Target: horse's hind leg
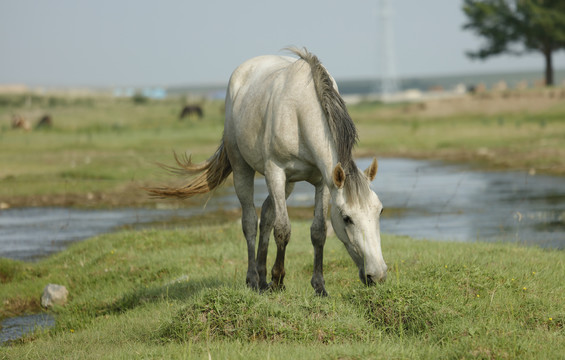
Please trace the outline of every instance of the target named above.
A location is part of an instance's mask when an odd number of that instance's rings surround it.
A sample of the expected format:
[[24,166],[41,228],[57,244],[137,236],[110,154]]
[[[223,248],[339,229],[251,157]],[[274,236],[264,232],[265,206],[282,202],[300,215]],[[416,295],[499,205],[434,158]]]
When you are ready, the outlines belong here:
[[[270,235],[274,225],[275,217],[275,210],[273,198],[270,194],[263,204],[261,213],[260,230],[259,241],[257,253],[257,268],[259,276],[259,283],[260,289],[265,290],[269,288],[269,285],[266,280],[266,262]],[[288,183],[285,187],[285,198],[286,200],[294,188],[294,183]]]
[[329,192],[326,186],[323,183],[316,186],[315,200],[314,219],[311,228],[311,239],[314,249],[314,264],[313,275],[310,283],[318,295],[327,296],[323,274],[323,252],[327,234],[326,219],[329,197]]
[[248,258],[248,269],[246,277],[246,284],[253,289],[259,289],[259,277],[257,271],[257,266],[255,254],[255,247],[257,231],[257,216],[253,200],[254,188],[254,179],[255,171],[249,165],[239,163],[233,172],[234,187],[242,208],[242,229],[247,242]]
[[274,206],[271,195],[269,195],[262,205],[261,213],[259,237],[259,242],[257,252],[257,268],[259,279],[259,288],[262,290],[266,290],[269,286],[266,280],[266,263],[270,236],[274,223],[275,215],[274,210]]
[[283,170],[273,165],[268,168],[265,175],[270,196],[272,199],[274,210],[274,223],[273,221],[274,236],[277,248],[276,258],[271,273],[272,277],[271,290],[284,289],[283,281],[285,274],[285,270],[284,266],[286,247],[290,239],[291,228],[286,205],[286,176]]

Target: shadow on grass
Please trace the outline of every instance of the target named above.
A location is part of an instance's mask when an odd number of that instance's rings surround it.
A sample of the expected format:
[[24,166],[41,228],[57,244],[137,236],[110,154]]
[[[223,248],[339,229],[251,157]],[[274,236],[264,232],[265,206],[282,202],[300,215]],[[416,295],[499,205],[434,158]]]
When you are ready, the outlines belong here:
[[171,300],[187,300],[194,297],[203,290],[217,288],[226,285],[225,282],[212,277],[190,280],[188,278],[182,277],[170,283],[160,286],[146,287],[140,288],[125,294],[123,297],[112,303],[101,308],[98,312],[100,315],[122,313],[148,303]]

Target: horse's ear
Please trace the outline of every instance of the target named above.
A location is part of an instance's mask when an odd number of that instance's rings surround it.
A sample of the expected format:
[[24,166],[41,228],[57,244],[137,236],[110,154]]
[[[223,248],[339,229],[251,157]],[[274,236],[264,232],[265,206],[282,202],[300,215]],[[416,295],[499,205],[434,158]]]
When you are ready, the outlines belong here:
[[335,186],[339,189],[343,188],[345,181],[346,175],[341,165],[341,163],[338,163],[334,169],[333,172],[333,176],[332,176]]
[[376,158],[373,158],[373,160],[370,166],[365,170],[365,175],[370,179],[368,180],[373,181],[377,173],[378,167],[378,163]]

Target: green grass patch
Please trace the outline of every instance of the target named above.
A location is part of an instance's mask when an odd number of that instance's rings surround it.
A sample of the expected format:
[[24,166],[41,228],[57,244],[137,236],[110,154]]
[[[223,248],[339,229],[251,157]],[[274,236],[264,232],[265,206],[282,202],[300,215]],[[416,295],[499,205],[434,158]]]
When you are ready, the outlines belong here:
[[[565,351],[565,312],[563,307],[565,267],[564,252],[505,244],[432,242],[383,235],[383,252],[389,268],[388,281],[367,289],[359,282],[356,269],[340,242],[333,236],[328,239],[325,254],[325,277],[329,298],[316,297],[310,283],[313,253],[309,238],[309,222],[293,221],[293,233],[287,255],[286,292],[258,293],[245,287],[246,247],[238,222],[231,221],[221,224],[201,225],[165,230],[129,230],[97,237],[70,246],[67,250],[35,263],[0,260],[0,317],[40,311],[37,302],[46,283],[61,283],[71,291],[69,304],[52,310],[57,319],[56,327],[47,331],[37,331],[14,343],[0,348],[0,355],[9,358],[118,358],[139,357],[175,358],[318,358],[559,358]],[[271,246],[268,266],[272,266],[275,248]]]

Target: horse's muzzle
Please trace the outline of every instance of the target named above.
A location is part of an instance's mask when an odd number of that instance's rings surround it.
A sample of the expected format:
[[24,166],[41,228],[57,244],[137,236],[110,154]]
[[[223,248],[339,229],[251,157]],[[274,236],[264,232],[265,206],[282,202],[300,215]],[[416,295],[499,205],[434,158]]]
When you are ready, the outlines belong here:
[[385,281],[387,276],[386,271],[380,278],[370,275],[362,276],[361,279],[363,283],[367,286],[372,286],[376,284],[378,282],[383,282]]

